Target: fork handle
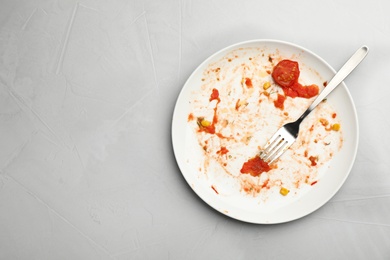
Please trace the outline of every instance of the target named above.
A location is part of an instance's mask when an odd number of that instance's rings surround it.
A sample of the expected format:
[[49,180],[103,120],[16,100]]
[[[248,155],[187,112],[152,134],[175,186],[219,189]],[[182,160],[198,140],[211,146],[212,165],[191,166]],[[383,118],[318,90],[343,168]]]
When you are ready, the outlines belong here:
[[302,115],[298,120],[301,122],[320,102],[324,99],[354,70],[366,56],[368,52],[368,46],[363,46],[355,52],[351,57],[334,76],[327,85],[324,89],[317,97],[309,107]]

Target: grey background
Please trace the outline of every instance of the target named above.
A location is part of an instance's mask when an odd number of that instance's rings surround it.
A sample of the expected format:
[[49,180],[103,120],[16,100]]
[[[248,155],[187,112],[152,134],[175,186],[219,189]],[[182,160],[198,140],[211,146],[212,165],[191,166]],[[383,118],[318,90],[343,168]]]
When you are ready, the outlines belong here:
[[[26,1],[0,0],[0,259],[390,259],[390,195],[389,130],[390,16],[390,3],[384,0],[313,1],[309,0],[254,1],[134,0]],[[170,135],[172,115],[176,99],[185,81],[196,67],[211,54],[231,44],[251,39],[274,39],[292,42],[315,52],[336,69],[362,44],[370,46],[370,53],[346,83],[356,104],[360,128],[360,142],[356,162],[344,186],[326,205],[308,216],[289,223],[277,225],[256,225],[239,222],[219,214],[200,200],[186,183],[177,166],[173,154]]]

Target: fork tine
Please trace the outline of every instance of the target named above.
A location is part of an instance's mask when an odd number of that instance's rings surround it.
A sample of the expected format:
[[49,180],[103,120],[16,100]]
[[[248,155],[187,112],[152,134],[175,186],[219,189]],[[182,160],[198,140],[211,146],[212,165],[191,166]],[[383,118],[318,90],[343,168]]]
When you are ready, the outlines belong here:
[[269,164],[278,159],[291,145],[295,140],[286,130],[283,126],[268,140],[264,148],[260,154],[261,155],[259,155],[261,159]]
[[266,163],[270,164],[274,161],[278,159],[291,145],[292,144],[287,141],[288,140],[284,140],[283,145],[282,145],[277,149],[279,150],[274,150],[272,155],[268,156],[268,162]]
[[280,135],[274,142],[274,143],[270,149],[266,151],[265,152],[264,150],[265,154],[262,159],[266,162],[272,160],[272,161],[276,159],[275,156],[277,154],[287,145],[287,140],[286,140]]
[[270,151],[272,151],[277,144],[281,141],[281,136],[278,130],[267,142],[261,154],[260,153],[260,158],[263,159],[264,159],[269,152]]

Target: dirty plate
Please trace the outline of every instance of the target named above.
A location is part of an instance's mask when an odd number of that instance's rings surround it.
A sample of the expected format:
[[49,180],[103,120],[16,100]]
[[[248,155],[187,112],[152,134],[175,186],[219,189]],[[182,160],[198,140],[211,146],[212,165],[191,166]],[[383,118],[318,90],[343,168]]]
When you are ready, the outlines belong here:
[[[194,192],[204,201],[214,209],[232,218],[251,223],[264,224],[282,223],[298,219],[311,213],[326,203],[341,187],[349,174],[356,155],[358,143],[358,126],[355,106],[344,82],[330,95],[326,103],[308,119],[302,131],[302,139],[276,163],[277,168],[257,176],[251,176],[240,172],[243,163],[254,157],[271,134],[284,122],[294,120],[310,104],[311,100],[300,98],[286,98],[284,111],[275,107],[274,102],[282,90],[272,82],[270,74],[274,65],[281,59],[292,59],[299,63],[301,72],[300,81],[304,84],[316,84],[321,88],[336,73],[325,61],[311,51],[290,43],[273,40],[256,40],[240,43],[230,46],[216,53],[203,62],[191,75],[180,92],[174,111],[172,126],[172,138],[174,153],[179,167],[185,179]],[[341,125],[341,131],[324,130],[333,124]],[[285,197],[279,192],[282,186],[290,191]],[[319,123],[321,118],[327,118],[328,124]],[[314,159],[319,162],[317,166],[310,165]],[[271,88],[263,87],[266,82],[271,83]],[[211,124],[214,130],[204,130]],[[214,88],[219,92],[213,94]]]

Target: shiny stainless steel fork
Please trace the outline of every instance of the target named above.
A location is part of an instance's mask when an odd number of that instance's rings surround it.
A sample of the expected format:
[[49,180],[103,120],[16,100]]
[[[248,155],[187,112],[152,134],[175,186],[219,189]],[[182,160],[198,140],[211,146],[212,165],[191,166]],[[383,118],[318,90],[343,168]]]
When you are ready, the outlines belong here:
[[312,112],[322,100],[326,97],[357,67],[360,62],[364,59],[368,52],[368,46],[363,46],[355,52],[352,56],[335,75],[320,94],[317,97],[305,112],[294,122],[288,123],[283,126],[268,140],[264,149],[260,153],[260,158],[264,161],[270,164],[279,158],[294,142],[297,139],[301,122]]

